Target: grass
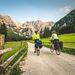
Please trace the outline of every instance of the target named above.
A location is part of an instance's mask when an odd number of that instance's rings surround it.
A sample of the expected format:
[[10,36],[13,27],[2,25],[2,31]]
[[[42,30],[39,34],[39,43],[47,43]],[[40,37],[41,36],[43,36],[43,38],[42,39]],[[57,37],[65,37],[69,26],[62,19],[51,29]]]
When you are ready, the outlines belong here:
[[59,35],[59,39],[64,42],[71,42],[69,43],[75,42],[75,33],[70,33],[72,34],[67,34]]
[[10,75],[21,75],[21,70],[19,66],[20,65],[16,65],[12,71]]
[[64,43],[64,46],[69,46],[67,47],[75,48],[75,33],[71,33],[73,34],[69,34],[59,35],[60,42],[61,41],[65,42]]
[[63,48],[62,52],[67,53],[73,55],[75,55],[75,49],[69,48],[65,48],[64,46],[64,50]]
[[18,42],[6,42],[4,47],[7,48],[12,48],[12,51],[5,53],[2,57],[2,61],[4,62],[5,61],[11,56],[19,50],[22,46],[21,45],[21,41],[16,41]]
[[71,48],[75,48],[75,43],[64,43],[64,46],[66,46]]
[[[10,64],[11,64],[11,67],[25,53],[25,56],[24,57],[26,57],[28,51],[28,46],[26,42],[24,46],[24,43],[22,43],[23,47],[22,47],[22,51],[19,52],[19,53]],[[26,52],[26,53],[25,53]]]

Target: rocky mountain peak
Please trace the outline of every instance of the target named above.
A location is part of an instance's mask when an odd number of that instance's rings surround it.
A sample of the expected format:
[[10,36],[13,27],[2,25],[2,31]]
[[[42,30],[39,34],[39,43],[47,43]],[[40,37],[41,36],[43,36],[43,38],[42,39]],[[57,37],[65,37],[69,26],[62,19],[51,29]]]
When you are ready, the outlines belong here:
[[6,15],[5,16],[1,15],[0,16],[0,23],[3,24],[3,23],[8,26],[14,26],[14,22],[12,20],[10,16]]
[[5,24],[7,28],[11,28],[13,32],[17,32],[20,33],[22,31],[24,35],[32,35],[32,33],[36,30],[38,30],[40,32],[42,29],[42,33],[44,31],[45,27],[48,27],[50,30],[51,28],[54,24],[55,23],[51,21],[47,22],[44,22],[40,20],[32,21],[27,21],[23,23],[17,22],[13,22],[13,21],[10,16],[6,15],[5,16],[1,15],[0,16],[0,23],[3,24],[4,23]]

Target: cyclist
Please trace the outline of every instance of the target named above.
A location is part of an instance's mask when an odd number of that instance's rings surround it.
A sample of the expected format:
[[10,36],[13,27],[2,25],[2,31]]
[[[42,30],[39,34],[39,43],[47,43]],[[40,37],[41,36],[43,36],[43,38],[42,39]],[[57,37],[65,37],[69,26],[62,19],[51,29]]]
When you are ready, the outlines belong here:
[[[35,45],[35,49],[34,53],[36,53],[36,48],[40,47],[41,49],[42,45],[42,42],[40,38],[40,36],[38,32],[39,31],[35,31],[35,32],[32,36],[33,41],[34,39]],[[40,45],[39,46],[39,44],[40,44]]]
[[59,43],[59,39],[57,35],[56,31],[53,31],[50,39],[52,44],[54,44],[54,48],[56,48],[56,44]]

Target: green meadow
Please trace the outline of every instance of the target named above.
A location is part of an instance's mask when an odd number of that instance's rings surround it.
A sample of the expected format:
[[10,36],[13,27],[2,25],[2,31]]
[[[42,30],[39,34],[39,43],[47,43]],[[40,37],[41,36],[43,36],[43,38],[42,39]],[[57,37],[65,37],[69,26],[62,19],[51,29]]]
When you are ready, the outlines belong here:
[[59,35],[59,39],[64,42],[73,43],[75,43],[75,33],[71,33],[73,34],[67,34]]
[[[58,36],[60,41],[63,41],[64,46],[71,47],[71,48],[75,48],[75,33],[71,33],[73,34],[66,34],[60,35]],[[50,38],[43,38],[42,40],[43,44],[47,46],[50,45],[49,41],[50,43]]]
[[73,34],[68,34],[60,35],[59,37],[60,41],[63,41],[64,46],[69,46],[67,47],[75,48],[75,33],[71,33]]
[[15,53],[22,48],[24,48],[22,44],[21,46],[21,41],[16,41],[12,42],[6,42],[4,46],[6,48],[11,48],[13,49],[9,52],[5,53],[2,57],[3,62],[7,60],[7,59]]

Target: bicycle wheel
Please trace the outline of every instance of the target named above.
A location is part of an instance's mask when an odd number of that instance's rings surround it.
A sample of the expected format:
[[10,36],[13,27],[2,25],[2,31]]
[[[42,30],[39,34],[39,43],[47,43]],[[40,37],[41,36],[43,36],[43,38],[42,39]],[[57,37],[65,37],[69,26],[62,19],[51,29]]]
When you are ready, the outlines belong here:
[[38,47],[37,52],[37,56],[41,55],[40,54],[40,49]]
[[50,48],[50,53],[53,53],[54,49],[52,48]]
[[54,49],[52,44],[50,48],[50,53],[53,53]]
[[57,49],[56,50],[56,54],[59,55],[60,55],[61,51],[61,49],[59,48]]

